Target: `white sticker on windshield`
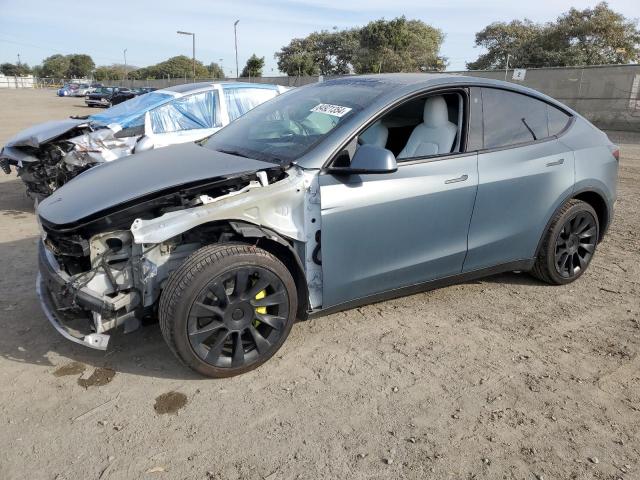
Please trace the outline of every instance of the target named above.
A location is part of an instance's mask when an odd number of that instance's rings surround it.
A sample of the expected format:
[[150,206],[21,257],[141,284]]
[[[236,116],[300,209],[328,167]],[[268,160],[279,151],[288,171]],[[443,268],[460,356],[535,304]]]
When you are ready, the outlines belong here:
[[352,110],[352,108],[338,105],[326,104],[318,104],[310,110],[314,112],[322,113],[338,117],[342,117]]

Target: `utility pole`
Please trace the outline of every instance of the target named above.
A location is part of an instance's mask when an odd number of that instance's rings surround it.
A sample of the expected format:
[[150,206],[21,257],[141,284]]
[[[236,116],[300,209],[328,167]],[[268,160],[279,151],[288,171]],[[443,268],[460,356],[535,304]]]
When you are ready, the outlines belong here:
[[225,76],[223,62],[223,58],[220,58],[219,60],[220,64],[220,68],[222,72],[222,79],[224,79],[226,75]]
[[124,69],[123,80],[126,82],[128,74],[127,71],[127,60],[126,56],[127,50],[126,47],[123,51],[124,61]]
[[17,55],[18,61],[17,65],[20,66],[21,64],[21,57],[19,53]]
[[196,74],[196,70],[195,49],[195,33],[190,32],[178,31],[177,30],[177,34],[186,35],[191,35],[192,37],[192,51],[193,73],[193,80],[195,83]]
[[237,80],[239,78],[238,59],[237,37],[237,24],[239,23],[239,19],[234,22],[234,29],[235,49],[236,69],[236,76]]
[[507,73],[509,68],[509,64],[510,54],[507,54],[506,65],[505,71],[505,75],[504,79],[506,82],[507,78]]

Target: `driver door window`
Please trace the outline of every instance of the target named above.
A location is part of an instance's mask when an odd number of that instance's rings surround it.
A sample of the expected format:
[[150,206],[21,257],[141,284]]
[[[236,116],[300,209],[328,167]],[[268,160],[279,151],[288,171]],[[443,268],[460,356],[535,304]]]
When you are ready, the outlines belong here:
[[421,158],[445,155],[461,151],[461,134],[463,122],[463,99],[461,93],[452,92],[411,100],[399,106],[372,125],[360,135],[358,143],[363,144],[371,144],[389,149],[396,157],[399,162]]

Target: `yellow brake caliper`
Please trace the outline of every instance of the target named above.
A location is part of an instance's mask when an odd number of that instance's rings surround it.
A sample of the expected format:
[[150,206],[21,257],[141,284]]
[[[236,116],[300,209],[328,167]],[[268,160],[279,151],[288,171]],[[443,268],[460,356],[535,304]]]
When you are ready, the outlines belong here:
[[[266,314],[267,312],[267,307],[263,306],[261,307],[255,307],[256,314],[257,313],[262,314]],[[261,290],[255,297],[256,301],[266,297],[266,290]],[[254,320],[254,326],[258,326],[261,322],[258,320]]]

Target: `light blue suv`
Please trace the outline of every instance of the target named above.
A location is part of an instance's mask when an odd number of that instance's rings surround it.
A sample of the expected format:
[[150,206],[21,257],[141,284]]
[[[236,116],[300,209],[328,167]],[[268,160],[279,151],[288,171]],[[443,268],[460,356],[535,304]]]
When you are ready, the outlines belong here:
[[[613,218],[619,152],[606,135],[568,107],[533,90],[504,82],[453,75],[398,74],[341,78],[296,89],[258,106],[201,144],[187,144],[142,153],[92,169],[63,186],[37,208],[43,231],[38,289],[46,315],[66,338],[97,348],[106,348],[109,331],[121,324],[129,332],[144,315],[157,315],[168,346],[185,364],[208,376],[225,377],[248,371],[270,358],[285,340],[296,318],[302,319],[447,284],[510,270],[529,271],[545,282],[564,285],[583,275]],[[78,329],[77,316],[84,317],[85,334]],[[65,326],[71,314],[76,314],[74,329]]]

